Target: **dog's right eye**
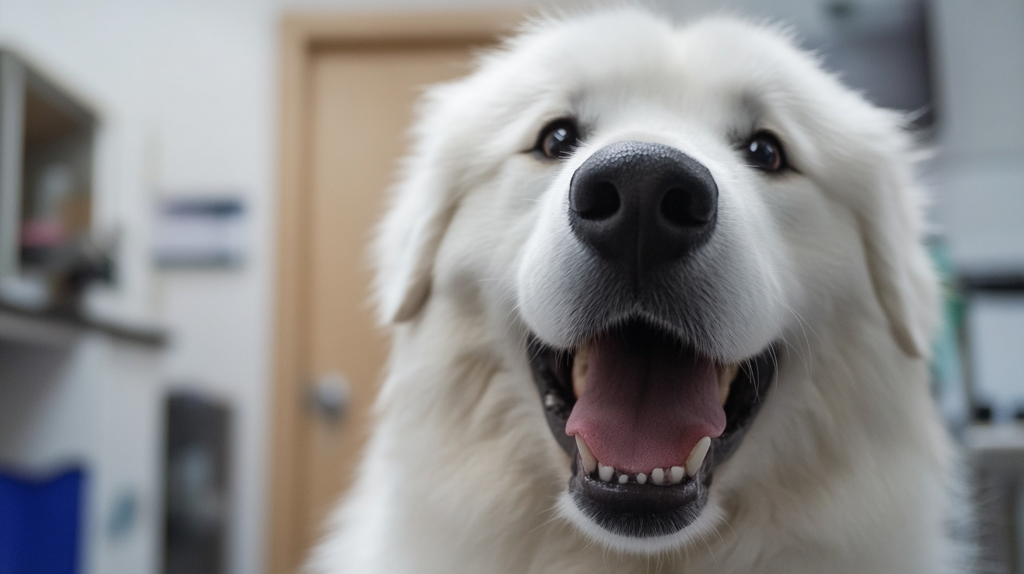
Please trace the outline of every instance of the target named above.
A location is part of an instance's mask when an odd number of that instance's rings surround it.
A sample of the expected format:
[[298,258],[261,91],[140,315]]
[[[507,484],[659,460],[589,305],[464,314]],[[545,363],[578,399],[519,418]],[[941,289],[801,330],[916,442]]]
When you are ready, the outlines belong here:
[[788,166],[783,148],[776,135],[768,131],[760,131],[752,136],[743,147],[750,165],[768,173],[777,173],[787,168]]
[[579,139],[578,129],[575,122],[569,119],[559,119],[550,123],[541,130],[534,150],[548,158],[559,159],[567,157],[577,146]]

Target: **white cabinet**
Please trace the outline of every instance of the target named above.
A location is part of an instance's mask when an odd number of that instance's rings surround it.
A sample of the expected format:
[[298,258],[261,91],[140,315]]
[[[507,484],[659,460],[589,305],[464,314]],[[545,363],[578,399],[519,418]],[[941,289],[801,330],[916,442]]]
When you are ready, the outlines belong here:
[[86,574],[155,574],[158,568],[162,505],[160,473],[163,418],[158,368],[164,337],[158,330],[120,327],[109,323],[34,314],[0,306],[0,467],[40,477],[75,465],[85,470],[80,571]]

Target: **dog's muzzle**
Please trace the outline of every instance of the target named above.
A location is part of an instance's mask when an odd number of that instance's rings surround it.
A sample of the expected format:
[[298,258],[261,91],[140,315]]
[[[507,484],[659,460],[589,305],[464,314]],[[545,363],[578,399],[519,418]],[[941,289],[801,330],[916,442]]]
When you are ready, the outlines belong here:
[[714,320],[709,311],[684,319],[668,310],[666,302],[677,298],[667,277],[686,276],[689,260],[714,234],[718,211],[718,188],[708,168],[672,146],[629,141],[612,144],[597,151],[576,170],[569,188],[569,220],[574,236],[594,253],[604,272],[592,274],[595,285],[581,286],[616,294],[615,304],[637,312],[623,315],[583,336],[574,349],[554,349],[533,336],[527,348],[535,380],[554,437],[573,460],[569,490],[578,509],[597,525],[612,533],[637,539],[675,534],[696,520],[707,502],[713,471],[735,451],[764,399],[775,373],[775,347],[770,345],[742,362],[728,362],[706,354],[682,335],[688,330],[672,321]]

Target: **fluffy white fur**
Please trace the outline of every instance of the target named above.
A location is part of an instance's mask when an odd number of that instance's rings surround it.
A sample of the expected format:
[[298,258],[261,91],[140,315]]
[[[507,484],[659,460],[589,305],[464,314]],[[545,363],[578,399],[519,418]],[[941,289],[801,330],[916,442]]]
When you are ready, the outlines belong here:
[[[415,145],[377,243],[379,307],[382,321],[393,325],[393,350],[376,407],[376,421],[358,478],[308,567],[317,574],[494,573],[921,573],[963,572],[961,550],[947,534],[955,500],[950,482],[954,453],[928,393],[927,347],[938,317],[935,281],[922,244],[922,196],[912,173],[916,153],[898,115],[874,107],[846,88],[776,29],[715,17],[680,28],[635,9],[616,9],[573,18],[536,22],[481,61],[473,76],[429,90],[420,112]],[[698,521],[675,536],[641,541],[610,535],[578,512],[567,495],[570,462],[550,434],[529,368],[523,340],[531,330],[551,345],[571,347],[594,322],[608,319],[588,287],[588,257],[570,232],[566,215],[568,181],[577,167],[604,144],[631,139],[674,145],[706,165],[720,186],[719,224],[712,241],[699,252],[701,275],[682,278],[672,298],[694,307],[690,290],[704,294],[685,329],[699,347],[719,357],[741,360],[776,340],[783,343],[776,384],[737,453],[715,472],[709,501]],[[773,179],[745,165],[733,138],[762,127],[778,133],[797,172]],[[541,162],[529,151],[546,122],[569,114],[588,127],[583,146],[568,160]]]

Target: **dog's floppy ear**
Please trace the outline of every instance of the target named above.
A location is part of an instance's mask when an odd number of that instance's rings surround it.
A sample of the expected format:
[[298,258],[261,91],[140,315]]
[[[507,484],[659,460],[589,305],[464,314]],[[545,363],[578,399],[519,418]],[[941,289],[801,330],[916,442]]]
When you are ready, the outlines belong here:
[[911,357],[925,356],[929,348],[932,323],[928,307],[934,305],[933,286],[929,284],[932,274],[919,239],[896,225],[906,225],[906,221],[895,221],[900,214],[882,209],[877,209],[872,213],[863,214],[860,219],[867,263],[875,293],[886,315],[893,335],[904,352]]
[[418,111],[420,119],[413,131],[414,145],[412,153],[403,163],[401,180],[392,191],[391,202],[378,231],[373,251],[376,269],[376,290],[379,321],[383,324],[402,322],[412,319],[422,308],[430,294],[435,256],[457,206],[458,198],[444,161],[444,134],[451,130],[443,129],[446,110],[451,102],[447,95],[452,85],[441,85],[433,88],[425,94]]
[[396,189],[390,209],[381,225],[377,239],[376,252],[378,262],[377,285],[379,318],[382,324],[407,321],[416,315],[425,303],[430,293],[434,261],[436,254],[455,209],[453,194],[446,192],[446,186],[435,171],[436,167],[414,159],[408,167],[406,176]]
[[928,355],[932,333],[938,318],[938,294],[935,274],[923,242],[923,192],[914,182],[912,150],[908,139],[901,133],[895,148],[876,157],[876,178],[869,189],[861,189],[858,197],[853,199],[862,237],[868,270],[875,294],[887,318],[892,334],[903,351],[910,357],[924,357]]

